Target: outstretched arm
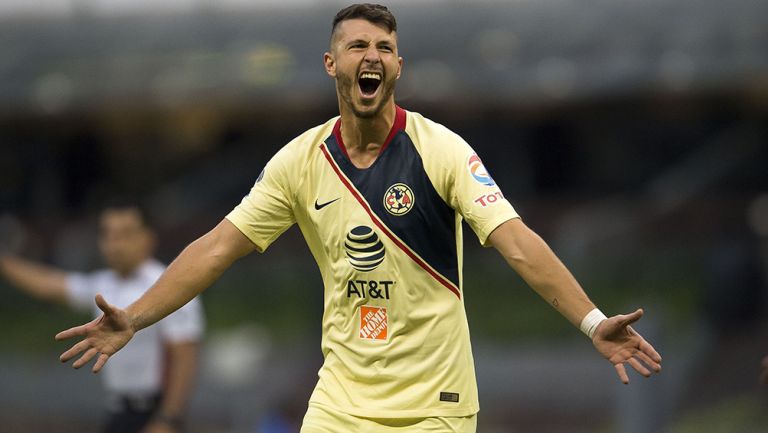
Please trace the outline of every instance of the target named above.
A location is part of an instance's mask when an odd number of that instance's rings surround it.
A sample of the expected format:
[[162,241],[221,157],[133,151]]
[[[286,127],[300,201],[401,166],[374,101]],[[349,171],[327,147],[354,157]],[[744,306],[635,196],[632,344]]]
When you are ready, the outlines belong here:
[[30,261],[11,255],[0,253],[0,273],[12,284],[28,294],[40,299],[50,301],[65,302],[67,298],[66,277],[66,273],[59,269]]
[[63,331],[56,335],[57,341],[73,337],[86,337],[60,356],[61,361],[65,362],[83,353],[81,357],[73,363],[74,368],[79,368],[98,355],[93,371],[98,373],[111,355],[123,347],[132,337],[134,333],[155,323],[185,304],[209,286],[237,259],[255,250],[254,244],[231,223],[225,219],[212,230],[189,245],[171,264],[159,279],[143,296],[123,310],[107,304],[101,296],[97,296],[97,303],[104,313],[101,317],[89,323]]
[[[502,224],[491,233],[488,240],[502,255],[509,264],[535,291],[575,326],[582,328],[586,317],[596,308],[574,277],[543,240],[519,219],[512,219]],[[630,382],[623,365],[627,363],[644,376],[651,376],[651,370],[656,372],[660,371],[661,356],[650,345],[628,325],[642,317],[642,309],[628,315],[619,315],[597,322],[589,332],[596,349],[607,359],[613,363],[622,382]],[[648,368],[638,361],[642,361]]]

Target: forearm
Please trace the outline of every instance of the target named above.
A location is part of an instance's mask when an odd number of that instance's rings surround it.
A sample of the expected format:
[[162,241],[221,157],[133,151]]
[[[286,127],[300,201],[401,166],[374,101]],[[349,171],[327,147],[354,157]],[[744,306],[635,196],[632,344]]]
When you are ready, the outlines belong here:
[[154,285],[140,298],[126,309],[132,327],[136,331],[152,325],[188,302],[208,287],[237,259],[252,250],[252,243],[244,244],[242,239],[237,238],[233,243],[233,236],[244,237],[227,221],[223,221],[216,228],[187,246],[171,264]]
[[66,300],[66,273],[58,269],[48,266],[36,263],[10,255],[2,255],[0,258],[0,271],[10,283],[27,293],[40,299],[51,300],[62,302]]
[[513,220],[505,223],[492,233],[489,239],[509,264],[526,282],[535,291],[575,326],[579,327],[583,318],[595,307],[575,278],[544,241],[535,233],[529,229],[519,220]]

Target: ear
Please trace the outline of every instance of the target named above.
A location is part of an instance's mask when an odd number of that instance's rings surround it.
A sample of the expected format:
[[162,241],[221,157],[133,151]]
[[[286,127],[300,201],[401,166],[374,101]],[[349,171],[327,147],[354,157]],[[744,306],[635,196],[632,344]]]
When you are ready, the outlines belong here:
[[323,57],[324,65],[326,72],[330,77],[335,78],[336,76],[336,65],[334,57],[332,53],[326,52]]
[[403,65],[403,61],[404,62],[402,57],[399,57],[398,60],[398,68],[396,76],[396,79],[399,79],[401,75]]

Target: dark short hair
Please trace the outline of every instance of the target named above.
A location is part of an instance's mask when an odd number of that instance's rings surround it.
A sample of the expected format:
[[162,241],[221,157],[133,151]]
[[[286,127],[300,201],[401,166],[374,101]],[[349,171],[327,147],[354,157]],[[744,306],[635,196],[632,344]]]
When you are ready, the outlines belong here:
[[331,36],[335,33],[337,26],[343,21],[353,19],[363,19],[371,23],[386,29],[391,33],[397,31],[397,25],[395,17],[386,6],[376,4],[364,3],[362,4],[354,4],[339,11],[334,18],[332,27]]
[[151,228],[152,224],[151,219],[146,208],[141,200],[128,196],[113,196],[108,199],[104,200],[100,210],[102,214],[107,211],[118,211],[133,210],[137,212],[141,220],[142,225],[146,228]]

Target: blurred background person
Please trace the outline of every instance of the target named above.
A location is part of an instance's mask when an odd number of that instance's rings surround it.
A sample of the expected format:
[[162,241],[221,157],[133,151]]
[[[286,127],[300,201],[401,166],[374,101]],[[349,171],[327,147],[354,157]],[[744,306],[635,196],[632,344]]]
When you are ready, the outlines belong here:
[[[107,393],[106,400],[108,415],[102,431],[106,433],[170,433],[182,431],[184,412],[197,374],[199,345],[203,334],[204,322],[200,300],[196,298],[183,308],[136,336],[138,344],[121,354],[104,372],[103,382]],[[140,297],[146,289],[152,285],[166,267],[152,257],[155,246],[155,236],[141,207],[133,201],[116,199],[104,207],[99,216],[99,249],[107,268],[88,273],[69,272],[40,263],[30,261],[9,253],[0,251],[0,272],[12,285],[41,300],[63,303],[95,314],[100,311],[93,301],[97,293],[106,296],[116,305],[127,305]]]

